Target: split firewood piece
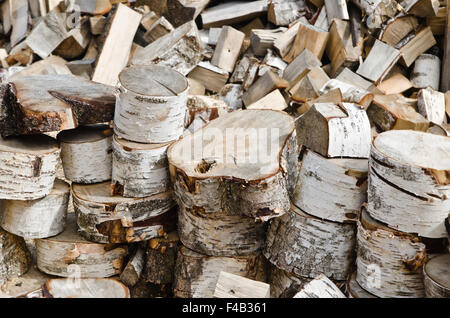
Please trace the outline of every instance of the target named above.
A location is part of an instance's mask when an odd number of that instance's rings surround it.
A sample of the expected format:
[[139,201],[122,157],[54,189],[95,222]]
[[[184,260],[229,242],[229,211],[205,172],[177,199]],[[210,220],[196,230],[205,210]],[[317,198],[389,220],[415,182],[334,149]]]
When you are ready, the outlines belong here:
[[203,84],[196,80],[191,78],[187,78],[189,86],[189,89],[188,94],[191,95],[205,95],[205,92],[206,90]]
[[318,97],[321,89],[323,87],[330,81],[330,79],[323,69],[318,66],[313,68],[300,80],[289,90],[292,99],[296,101],[306,102],[307,100],[312,99]]
[[345,159],[341,158],[331,159],[325,158],[318,154],[310,150],[305,149],[301,156],[302,162],[297,183],[292,202],[299,208],[309,214],[326,220],[340,222],[355,221],[362,205],[366,200],[367,187],[368,165],[367,159]]
[[21,77],[37,75],[46,75],[55,74],[68,75],[72,74],[71,70],[66,66],[67,62],[61,57],[54,55],[52,55],[44,59],[34,63],[20,71],[17,72],[7,78],[8,81],[13,81]]
[[93,243],[85,240],[81,237],[77,231],[77,223],[75,215],[71,212],[67,216],[66,230],[57,236],[35,240],[37,257],[37,266],[39,270],[45,273],[61,277],[110,277],[121,273],[124,259],[128,252],[127,246],[108,246],[104,244]]
[[129,290],[125,285],[114,279],[102,278],[80,278],[76,279],[70,278],[64,279],[51,279],[46,282],[44,286],[42,286],[41,290],[29,295],[28,298],[130,298],[130,294]]
[[356,258],[357,272],[356,281],[363,289],[372,294],[379,297],[417,298],[424,297],[424,287],[422,267],[426,259],[426,252],[425,245],[419,241],[418,237],[390,229],[370,217],[367,212],[363,209],[360,221],[358,221],[357,242],[357,260]]
[[174,277],[175,264],[179,247],[179,239],[177,231],[169,232],[167,236],[159,238],[154,238],[148,241],[146,252],[146,259],[145,268],[143,272],[143,279],[147,282],[158,285],[169,286],[172,284]]
[[110,182],[104,182],[91,185],[86,185],[72,184],[72,192],[75,210],[77,213],[79,230],[82,236],[91,241],[102,243],[126,243],[142,241],[161,236],[170,231],[175,227],[175,222],[176,212],[171,192],[167,192],[143,198],[128,198],[110,195]]
[[243,94],[242,99],[245,106],[249,105],[255,102],[274,90],[277,89],[284,88],[288,87],[289,83],[285,80],[281,78],[269,70],[262,76]]
[[283,74],[283,78],[289,82],[289,87],[291,87],[298,83],[311,69],[322,66],[321,62],[312,52],[305,48],[293,61],[288,64],[284,70]]
[[120,137],[131,141],[145,143],[166,143],[177,139],[183,134],[188,87],[188,82],[183,75],[167,67],[154,65],[144,66],[135,65],[123,70],[119,76],[119,88],[114,119],[114,132]]
[[369,118],[379,131],[386,131],[394,129],[398,130],[407,129],[426,131],[430,125],[429,121],[416,111],[414,105],[415,107],[416,100],[407,98],[400,94],[393,95],[375,95],[372,103],[367,110],[367,114]]
[[446,111],[448,117],[450,118],[450,91],[447,91],[445,94]]
[[438,11],[436,16],[430,16],[426,17],[426,25],[430,27],[432,31],[435,36],[440,36],[445,35],[445,30],[447,14],[447,7],[446,9],[445,3],[443,3],[444,5],[439,7]]
[[287,29],[285,28],[279,28],[271,30],[263,29],[256,29],[252,30],[250,36],[251,46],[253,53],[257,56],[265,56],[267,52],[273,45],[274,41]]
[[0,139],[0,162],[2,168],[0,174],[0,198],[11,200],[34,200],[42,198],[50,193],[53,187],[60,153],[60,150],[55,139],[45,135],[28,136],[12,137],[6,139]]
[[375,43],[366,59],[360,65],[357,71],[358,74],[372,81],[377,85],[381,82],[391,69],[396,63],[401,56],[401,52],[395,48],[382,42],[378,40],[375,40]]
[[266,277],[265,263],[264,259],[260,253],[256,253],[245,256],[235,257],[224,257],[208,256],[197,253],[183,246],[178,251],[175,269],[174,287],[174,296],[184,298],[209,298],[213,297],[214,291],[220,272],[223,271],[254,280],[261,281],[265,281]]
[[197,66],[189,73],[188,77],[198,81],[207,89],[213,92],[219,92],[223,88],[227,81],[229,77],[229,73],[222,69],[213,65],[209,62],[203,61],[204,62],[199,62]]
[[[299,22],[297,22],[290,26],[287,31],[286,31],[282,34],[273,42],[273,46],[282,58],[286,61],[286,56],[289,52],[291,49],[293,43],[298,32],[298,30],[300,26]],[[306,19],[304,22],[308,23]]]
[[210,121],[215,119],[225,114],[229,111],[227,103],[220,99],[207,96],[193,95],[189,95],[187,102],[187,107],[188,109],[186,113],[184,125],[187,131],[192,132],[200,128]]
[[174,28],[170,22],[164,17],[160,17],[159,19],[154,22],[144,35],[143,38],[149,43],[151,43],[161,37],[173,31],[175,29]]
[[402,60],[405,63],[407,67],[411,66],[418,57],[429,49],[437,43],[429,27],[427,27],[418,33],[404,45],[400,49]]
[[430,87],[435,90],[439,89],[440,76],[441,64],[439,57],[431,54],[421,54],[415,61],[414,67],[413,71],[411,75],[411,81],[415,88],[425,88]]
[[365,108],[369,106],[372,101],[374,97],[374,94],[360,87],[366,84],[361,82],[357,84],[355,83],[359,87],[347,83],[348,80],[344,78],[343,81],[336,79],[331,79],[319,90],[318,94],[321,95],[326,94],[334,90],[339,89],[342,95],[342,100],[346,102],[355,103]]
[[23,238],[7,232],[0,228],[0,255],[2,255],[0,263],[0,286],[2,286],[8,279],[20,276],[27,272],[31,264],[31,257],[30,253],[27,248],[25,242]]
[[[377,94],[382,93],[373,83],[365,79],[361,76],[355,73],[349,69],[348,68],[344,68],[335,79],[356,87],[361,89],[362,90],[370,92],[374,94]],[[346,89],[342,87],[342,91],[346,92]]]
[[145,263],[145,253],[143,248],[138,247],[135,253],[130,259],[124,268],[120,276],[120,281],[124,283],[126,286],[131,287],[135,286],[138,282],[141,276]]
[[170,143],[160,144],[146,144],[133,142],[114,136],[112,143],[112,167],[111,190],[111,195],[121,195],[125,197],[129,197],[140,198],[169,191],[171,187],[167,157],[167,149]]
[[111,153],[112,151],[111,145],[113,131],[106,125],[94,125],[92,126],[84,126],[73,129],[60,132],[57,137],[61,148],[61,156],[65,178],[73,182],[82,183],[94,183],[106,181],[111,179],[112,159]]
[[350,0],[354,3],[366,14],[365,20],[366,24],[369,29],[373,30],[381,27],[381,26],[387,19],[395,17],[400,9],[402,8],[397,1],[391,0],[379,0],[375,1],[371,0]]
[[[204,127],[174,143],[168,148],[168,155],[172,180],[177,198],[187,210],[221,214],[229,216],[239,214],[263,220],[279,216],[289,210],[289,195],[293,189],[297,174],[297,146],[295,140],[294,122],[292,117],[283,112],[268,110],[242,110],[226,114],[210,122]],[[266,148],[259,145],[271,145],[270,153]],[[192,143],[199,145],[191,152]],[[238,143],[234,143],[237,136]]]
[[213,56],[210,63],[228,72],[233,72],[235,64],[239,55],[245,36],[245,34],[229,26],[224,26],[221,30]]
[[394,72],[391,76],[387,75],[389,76],[381,82],[377,87],[380,91],[386,95],[396,94],[400,94],[406,91],[412,87],[414,87],[413,86],[410,80],[405,76],[399,72]]
[[36,266],[32,265],[28,271],[24,274],[18,277],[13,277],[9,278],[7,282],[0,287],[0,299],[2,296],[14,298],[20,298],[27,297],[28,294],[39,289],[48,280],[52,278],[52,277],[37,270]]
[[371,216],[397,230],[409,233],[418,233],[421,237],[436,238],[447,237],[444,222],[450,208],[450,182],[449,178],[450,162],[448,154],[450,150],[450,139],[443,136],[408,130],[385,132],[377,136],[373,143],[369,164],[368,212]]
[[0,219],[2,228],[9,232],[25,238],[44,238],[56,235],[60,233],[64,230],[70,192],[70,186],[62,180],[56,179],[52,190],[49,195],[41,199],[24,201],[14,200],[5,200],[2,204],[2,209],[3,213]]
[[159,19],[159,17],[154,11],[150,11],[150,12],[144,14],[139,25],[142,26],[147,32],[153,24],[154,23]]
[[110,13],[105,32],[105,37],[102,42],[96,61],[96,66],[92,77],[92,81],[115,86],[118,80],[118,76],[122,69],[126,66],[134,37],[141,21],[142,15],[122,4],[118,4]]
[[304,23],[300,21],[298,31],[289,53],[285,56],[283,58],[286,62],[290,63],[293,59],[305,49],[310,50],[320,61],[326,48],[326,46],[328,41],[329,33],[319,28]]
[[192,71],[203,58],[203,46],[199,36],[198,30],[195,23],[192,21],[182,25],[171,32],[149,44],[149,45],[135,53],[132,59],[131,63],[135,65],[146,65],[155,64],[170,67],[186,76],[191,71]]
[[345,157],[368,158],[370,150],[371,137],[370,124],[365,110],[356,104],[344,103],[338,105],[331,103],[319,103],[313,105],[310,110],[296,121],[298,144],[305,146],[314,151],[326,157]]
[[306,277],[297,276],[292,273],[283,270],[273,265],[270,265],[270,273],[268,282],[270,283],[271,298],[291,298],[309,282],[313,279]]
[[419,25],[418,20],[415,16],[411,15],[404,15],[406,16],[401,16],[391,20],[387,22],[387,23],[382,30],[379,39],[387,44],[391,46],[395,46],[402,40],[410,33],[418,28]]
[[81,19],[76,27],[75,27],[67,33],[67,37],[58,46],[53,52],[53,53],[66,59],[72,60],[82,55],[86,50],[90,42],[91,38],[89,23],[89,19],[86,17]]
[[434,257],[424,265],[423,269],[424,273],[425,295],[429,298],[450,298],[450,254],[445,254]]
[[92,35],[100,35],[104,33],[106,25],[106,20],[108,19],[102,15],[98,15],[89,18],[90,28]]
[[296,294],[293,298],[347,298],[334,283],[324,275],[321,274],[310,282],[306,284],[302,290]]
[[317,103],[331,103],[338,104],[343,102],[342,94],[339,88],[331,90],[330,91],[320,96],[315,99],[308,101],[304,103],[299,107],[297,109],[297,114],[302,115],[308,111],[312,106],[313,105]]
[[270,285],[266,283],[253,280],[243,277],[239,275],[228,273],[222,270],[219,275],[217,283],[215,287],[214,294],[214,298],[270,298]]
[[330,27],[330,25],[327,16],[327,11],[325,6],[323,6],[319,9],[320,11],[315,21],[314,26],[321,29],[325,31],[328,31]]
[[282,60],[279,56],[274,53],[272,49],[268,49],[267,52],[266,56],[265,56],[261,65],[260,68],[258,75],[264,75],[261,72],[263,68],[268,68],[275,71],[281,77],[283,73],[288,64]]
[[279,110],[281,111],[287,108],[288,106],[285,99],[278,88],[262,98],[246,107],[246,109],[266,109]]
[[268,8],[266,0],[258,0],[247,3],[239,1],[232,1],[208,8],[200,15],[203,27],[206,29],[213,27],[218,27],[224,25],[229,25],[250,20],[253,18],[260,16],[266,13]]
[[348,12],[346,0],[324,0],[324,4],[326,9],[328,21],[330,25],[332,24],[334,19],[343,20],[349,20],[349,14]]
[[376,298],[378,297],[368,292],[361,287],[356,280],[356,276],[357,274],[355,270],[355,272],[349,276],[349,277],[346,284],[346,289],[348,294],[348,298]]
[[0,118],[0,133],[2,137],[21,134],[33,134],[70,129],[82,125],[106,122],[113,119],[115,103],[114,87],[96,83],[71,75],[38,75],[20,78],[5,84],[2,88],[3,101],[1,107],[2,118]]
[[[359,62],[359,58],[362,54],[363,46],[363,40],[359,41],[355,47],[353,44],[350,29],[350,23],[347,21],[339,20],[335,20],[331,23],[330,32],[329,30],[330,37],[326,49],[327,55],[331,61],[331,74],[333,75],[338,73],[345,67],[355,68]],[[336,2],[335,0],[331,0],[330,2]]]
[[303,0],[299,1],[289,1],[277,0],[275,1],[270,1],[268,8],[268,13],[267,15],[268,21],[278,26],[287,26],[301,17],[301,11],[305,9],[305,3]]
[[407,7],[405,7],[405,12],[416,16],[421,17],[436,16],[438,12],[439,6],[440,5],[439,0],[413,0],[408,3]]
[[420,90],[417,97],[417,104],[418,112],[421,114],[431,122],[439,125],[447,123],[446,116],[446,112],[445,97],[444,93],[439,92],[432,89],[428,87],[428,88]]
[[227,84],[220,90],[219,94],[219,98],[223,101],[228,105],[228,109],[232,110],[236,110],[244,108],[243,107],[242,97],[243,93],[243,89],[242,85],[238,84]]
[[446,13],[445,15],[446,17],[445,32],[444,37],[443,54],[442,65],[442,69],[441,74],[442,72],[440,88],[441,92],[446,92],[450,90],[450,72],[448,72],[450,65],[450,5],[447,4]]
[[[10,36],[11,46],[13,47],[25,38],[27,34],[28,26],[28,0],[16,0],[12,1],[9,1],[9,8],[11,16],[10,19],[12,27],[12,31]],[[44,38],[40,40],[45,40]]]
[[[274,265],[286,271],[291,272],[298,276],[313,278],[322,273],[331,278],[338,280],[345,280],[351,272],[354,259],[354,251],[356,243],[355,237],[356,231],[355,225],[350,223],[339,223],[323,220],[305,213],[296,207],[292,206],[290,212],[279,218],[272,220],[267,235],[264,256]],[[315,242],[313,247],[310,243]]]
[[234,69],[233,73],[230,79],[231,84],[232,83],[243,83],[243,82],[251,64],[259,64],[259,60],[251,55],[249,54],[245,54],[236,65]]

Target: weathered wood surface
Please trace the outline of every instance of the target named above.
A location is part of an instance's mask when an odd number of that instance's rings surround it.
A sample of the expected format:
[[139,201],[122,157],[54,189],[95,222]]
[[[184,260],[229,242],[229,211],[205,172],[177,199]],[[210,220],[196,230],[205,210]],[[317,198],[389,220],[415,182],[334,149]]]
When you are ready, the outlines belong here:
[[44,238],[56,235],[62,232],[65,227],[65,223],[69,200],[70,190],[70,186],[62,180],[56,179],[54,183],[53,188],[49,194],[43,198],[35,200],[6,200],[2,202],[2,213],[0,217],[0,223],[1,227],[9,232],[25,238]]
[[131,287],[135,286],[138,282],[140,278],[144,268],[145,262],[145,252],[143,248],[139,247],[138,246],[134,254],[133,254],[120,275],[120,281],[124,283],[126,286]]
[[281,26],[287,26],[301,17],[301,12],[305,7],[305,1],[302,0],[298,1],[288,1],[279,0],[275,1],[270,1],[268,7],[268,12],[267,17],[270,22],[276,25]]
[[119,76],[120,83],[119,87],[120,93],[118,94],[114,119],[114,132],[120,137],[132,141],[144,143],[164,143],[178,139],[183,134],[188,88],[188,82],[183,75],[167,67],[159,66],[132,66],[122,71]]
[[432,258],[425,264],[423,268],[424,274],[425,294],[427,298],[450,298],[450,254],[444,254]]
[[124,258],[127,254],[128,250],[126,246],[109,246],[87,241],[80,236],[77,231],[77,226],[75,214],[71,213],[67,217],[67,223],[65,231],[58,235],[53,237],[36,240],[37,263],[38,269],[45,273],[61,277],[110,277],[121,273]]
[[435,90],[439,89],[440,76],[441,68],[441,62],[438,56],[433,55],[429,54],[422,54],[416,59],[413,70],[411,76],[411,81],[416,88],[425,88],[430,87]]
[[[178,203],[187,210],[227,215],[243,215],[263,220],[282,215],[289,209],[289,196],[293,189],[297,175],[297,160],[298,150],[295,140],[294,120],[283,112],[267,110],[246,110],[228,113],[210,122],[204,127],[174,143],[168,148],[168,156],[172,181]],[[242,141],[249,140],[248,144],[241,142],[235,143],[235,135]],[[190,152],[193,144],[200,145]],[[266,150],[270,143],[271,151]],[[214,142],[207,141],[214,137]]]
[[38,76],[22,77],[3,85],[1,89],[2,98],[0,124],[0,134],[4,137],[19,134],[33,134],[71,129],[82,125],[106,122],[113,119],[115,103],[114,87],[96,83],[71,75],[36,75]]
[[28,251],[23,238],[7,232],[0,228],[0,286],[2,286],[8,279],[20,276],[27,272],[31,264],[31,256],[29,251]]
[[60,144],[61,150],[61,158],[63,166],[65,178],[73,182],[80,183],[94,183],[106,181],[111,179],[112,159],[111,153],[112,151],[112,137],[113,131],[106,125],[94,125],[92,126],[85,126],[63,131],[58,134],[57,138]]
[[224,26],[221,30],[213,56],[211,60],[212,64],[231,73],[234,69],[234,67],[241,50],[242,45],[245,37],[245,34],[229,26]]
[[323,274],[320,275],[305,285],[303,289],[292,298],[346,298],[345,296],[339,288]]
[[271,298],[291,298],[305,286],[309,282],[313,279],[312,278],[297,276],[293,274],[283,270],[271,264],[270,269],[270,273],[268,281],[270,285]]
[[44,135],[36,135],[34,136],[26,136],[12,137],[5,139],[0,139],[0,162],[2,168],[0,172],[0,198],[11,200],[34,200],[42,198],[50,193],[53,187],[54,182],[59,161],[60,150],[55,139]]
[[376,298],[378,297],[368,292],[361,287],[356,280],[356,271],[349,276],[349,277],[346,284],[346,290],[348,294],[348,298]]
[[265,283],[253,280],[237,275],[221,271],[219,275],[217,283],[215,287],[214,294],[214,298],[270,298],[270,285]]

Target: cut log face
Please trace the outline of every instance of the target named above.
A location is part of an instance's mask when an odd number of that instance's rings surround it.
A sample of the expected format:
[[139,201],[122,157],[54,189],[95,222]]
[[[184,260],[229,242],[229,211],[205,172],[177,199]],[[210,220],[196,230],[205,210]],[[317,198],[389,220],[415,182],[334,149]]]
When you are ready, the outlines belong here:
[[20,134],[33,134],[71,129],[81,125],[100,123],[109,121],[113,119],[115,103],[114,88],[110,86],[99,84],[71,75],[37,75],[39,76],[22,77],[6,84],[2,88],[3,101],[1,106],[0,133],[3,137]]
[[122,195],[125,197],[132,197],[139,198],[169,191],[171,187],[168,162],[167,157],[167,149],[170,144],[146,144],[131,142],[114,136],[112,145],[113,151],[112,190],[113,195]]
[[164,143],[178,139],[183,134],[188,88],[188,83],[185,77],[179,73],[166,67],[158,66],[133,66],[123,70],[119,76],[120,83],[114,119],[114,132],[120,137],[132,141],[144,143]]
[[175,268],[174,291],[174,296],[184,298],[209,298],[213,297],[214,291],[220,272],[225,271],[232,274],[259,281],[265,281],[266,275],[264,260],[261,254],[257,253],[246,256],[236,257],[215,257],[199,254],[182,246],[179,250]]
[[23,238],[7,232],[0,228],[0,256],[1,254],[0,263],[0,286],[2,286],[8,279],[20,276],[27,272],[31,264],[31,257],[30,253],[27,248],[25,242]]
[[325,275],[321,274],[310,282],[306,284],[302,290],[292,298],[346,298],[345,296],[333,282],[328,279]]
[[326,157],[347,157],[368,158],[370,150],[371,137],[370,124],[365,110],[356,104],[346,103],[339,104],[327,103],[319,103],[312,105],[310,110],[301,117],[296,123],[298,144],[305,146],[314,151]]
[[36,240],[37,263],[38,269],[45,273],[61,277],[110,277],[121,273],[124,259],[128,251],[126,247],[114,246],[110,249],[107,245],[89,242],[83,239],[78,233],[76,219],[75,215],[72,213],[67,216],[67,225],[65,231],[56,236],[48,238]]
[[291,298],[299,291],[309,282],[313,279],[305,277],[299,277],[291,273],[285,271],[271,264],[271,270],[270,274],[269,281],[271,288],[271,298]]
[[428,262],[423,266],[424,274],[425,294],[427,298],[450,298],[450,254],[445,254],[434,257]]
[[448,154],[450,150],[450,141],[448,137],[407,130],[385,132],[376,137],[373,143],[369,164],[368,212],[371,216],[397,230],[409,233],[416,233],[421,236],[431,238],[440,238],[447,237],[444,222],[450,208],[450,183],[449,179],[450,163]]
[[0,161],[2,169],[0,173],[0,199],[17,200],[35,200],[43,197],[49,194],[52,189],[56,174],[60,151],[55,139],[45,135],[37,135],[33,136],[27,136],[13,137],[6,139],[0,139]]
[[328,159],[310,150],[305,150],[302,161],[298,179],[292,202],[299,208],[309,214],[326,220],[340,222],[355,221],[362,205],[366,200],[368,167],[368,163],[367,159]]
[[[297,175],[297,160],[298,150],[295,140],[294,120],[290,116],[282,112],[267,110],[243,110],[226,114],[210,122],[203,128],[183,138],[169,147],[168,154],[171,175],[177,200],[188,210],[229,215],[244,215],[258,219],[265,220],[281,215],[289,209],[289,195],[292,191]],[[198,145],[191,151],[192,145]],[[270,144],[270,154],[267,148]],[[234,144],[237,137],[238,144]]]
[[60,143],[61,151],[61,156],[65,178],[73,182],[82,183],[94,183],[106,181],[111,179],[112,159],[111,154],[112,150],[111,145],[113,131],[106,125],[95,125],[93,126],[86,126],[80,127],[70,130],[63,131],[58,134],[57,138]]
[[439,57],[434,55],[428,54],[422,54],[417,58],[415,62],[413,71],[411,75],[411,81],[416,88],[425,88],[430,87],[435,90],[439,89],[440,74],[441,64]]
[[237,275],[221,271],[215,288],[214,294],[214,298],[270,298],[270,285],[265,283],[256,281]]
[[122,298],[130,298],[129,290],[125,285],[114,279],[91,278],[73,279],[70,278],[66,279],[49,279],[42,288],[42,294],[44,298]]
[[11,200],[5,200],[2,204],[1,227],[9,232],[25,238],[35,239],[36,238],[44,238],[56,235],[60,233],[64,230],[70,192],[70,186],[62,180],[56,179],[54,183],[52,191],[45,197],[40,199],[27,201]]
[[354,251],[356,243],[355,237],[356,229],[354,224],[345,224],[332,222],[320,219],[309,215],[292,205],[291,211],[283,216],[272,221],[267,234],[266,245],[264,251],[265,257],[274,265],[286,271],[291,272],[298,276],[313,278],[322,273],[333,279],[340,280],[345,280],[351,272],[351,268],[354,261]]
[[425,245],[419,242],[416,236],[410,235],[390,229],[373,219],[363,210],[360,221],[358,221],[357,244],[357,273],[356,280],[361,287],[370,293],[379,297],[413,298],[420,297],[424,297],[424,287],[422,269],[423,264],[426,258]]
[[351,298],[376,298],[378,297],[368,292],[361,287],[356,280],[356,271],[347,279],[346,289],[348,293],[348,297]]
[[175,202],[173,201],[171,192],[167,192],[156,195],[143,198],[126,198],[118,196],[110,196],[110,182],[106,182],[90,185],[72,184],[72,190],[75,212],[77,213],[79,230],[82,236],[89,240],[100,243],[127,243],[141,241],[164,235],[164,233],[170,231],[175,228],[175,219],[176,212],[174,209]]

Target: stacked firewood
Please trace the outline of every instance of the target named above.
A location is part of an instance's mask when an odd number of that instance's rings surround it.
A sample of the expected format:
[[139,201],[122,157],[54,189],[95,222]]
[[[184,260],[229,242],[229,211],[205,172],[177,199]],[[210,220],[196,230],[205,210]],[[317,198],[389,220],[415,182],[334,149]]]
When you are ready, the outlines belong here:
[[2,295],[36,297],[333,297],[441,297],[449,297],[450,139],[450,32],[449,9],[446,0],[266,0],[248,1],[190,0],[4,0],[0,2],[0,83],[0,283]]

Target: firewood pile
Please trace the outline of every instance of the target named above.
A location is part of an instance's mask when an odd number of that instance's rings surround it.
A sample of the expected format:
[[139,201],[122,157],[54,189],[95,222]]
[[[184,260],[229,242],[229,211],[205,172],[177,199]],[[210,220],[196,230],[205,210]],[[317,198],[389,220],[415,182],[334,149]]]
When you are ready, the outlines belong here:
[[132,297],[303,298],[450,297],[450,12],[446,0],[269,0],[247,1],[181,0],[2,0],[0,38],[0,297]]

